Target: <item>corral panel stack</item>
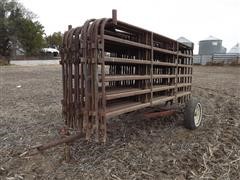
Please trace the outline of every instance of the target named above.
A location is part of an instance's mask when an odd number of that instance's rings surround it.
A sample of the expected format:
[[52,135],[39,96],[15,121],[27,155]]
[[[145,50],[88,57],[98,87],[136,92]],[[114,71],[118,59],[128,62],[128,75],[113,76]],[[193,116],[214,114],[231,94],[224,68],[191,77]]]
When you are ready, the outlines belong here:
[[186,102],[190,97],[191,93],[192,71],[192,59],[193,49],[190,47],[168,38],[144,29],[116,20],[116,16],[112,19],[93,19],[85,22],[82,27],[72,28],[67,31],[64,36],[63,48],[61,54],[62,58],[61,62],[63,75],[63,114],[65,118],[65,122],[68,127],[76,129],[85,134],[88,140],[93,138],[105,142],[106,138],[106,127],[107,119],[125,113],[147,107],[167,103],[174,104]]

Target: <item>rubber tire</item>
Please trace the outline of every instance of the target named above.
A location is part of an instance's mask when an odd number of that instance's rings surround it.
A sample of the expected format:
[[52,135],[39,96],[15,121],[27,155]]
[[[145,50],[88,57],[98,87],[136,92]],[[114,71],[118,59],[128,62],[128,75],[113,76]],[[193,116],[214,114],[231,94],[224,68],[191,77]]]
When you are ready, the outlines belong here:
[[202,121],[202,105],[201,108],[201,120],[199,125],[197,127],[194,120],[194,113],[195,109],[199,102],[201,106],[201,104],[197,99],[193,98],[191,98],[186,104],[185,108],[184,117],[184,124],[187,129],[191,129],[192,130],[197,128],[201,125]]

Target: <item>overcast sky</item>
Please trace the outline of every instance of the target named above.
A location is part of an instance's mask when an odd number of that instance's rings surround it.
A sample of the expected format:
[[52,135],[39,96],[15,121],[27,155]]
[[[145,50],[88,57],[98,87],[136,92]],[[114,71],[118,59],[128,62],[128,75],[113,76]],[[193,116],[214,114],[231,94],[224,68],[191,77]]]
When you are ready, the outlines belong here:
[[64,32],[69,24],[73,25],[73,27],[82,25],[87,19],[94,18],[111,17],[111,9],[117,9],[118,13],[118,19],[125,22],[130,23],[169,37],[175,39],[181,36],[183,36],[195,43],[195,48],[194,52],[198,53],[198,41],[206,38],[210,35],[214,36],[223,40],[223,44],[227,49],[228,52],[231,47],[240,41],[240,0],[144,0],[79,0],[19,0],[23,5],[37,15],[40,22],[44,25],[46,34],[50,34],[57,31]]

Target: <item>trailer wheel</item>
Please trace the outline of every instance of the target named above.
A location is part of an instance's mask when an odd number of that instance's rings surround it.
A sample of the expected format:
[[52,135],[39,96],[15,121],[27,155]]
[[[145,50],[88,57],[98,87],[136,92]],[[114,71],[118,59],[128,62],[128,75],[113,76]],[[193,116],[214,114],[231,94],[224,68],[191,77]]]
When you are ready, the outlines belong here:
[[185,127],[189,129],[195,129],[200,126],[200,125],[202,121],[202,106],[200,102],[196,99],[191,98],[186,104],[184,115],[184,121]]

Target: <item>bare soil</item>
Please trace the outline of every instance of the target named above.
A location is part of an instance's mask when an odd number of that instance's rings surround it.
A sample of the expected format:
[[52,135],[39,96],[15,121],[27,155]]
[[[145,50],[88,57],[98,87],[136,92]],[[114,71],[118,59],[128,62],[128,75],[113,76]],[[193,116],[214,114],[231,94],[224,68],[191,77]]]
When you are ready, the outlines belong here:
[[0,67],[0,179],[6,179],[10,180],[19,179],[116,179],[175,179],[179,180],[186,179],[240,179],[240,67],[222,67],[194,66],[193,95],[201,100],[204,109],[203,122],[200,128],[193,131],[184,128],[182,111],[172,117],[149,119],[144,118],[143,113],[149,109],[146,109],[126,114],[110,120],[108,124],[108,139],[105,145],[90,143],[80,140],[74,143],[71,149],[73,160],[68,164],[64,159],[64,144],[33,156],[21,156],[29,147],[59,138],[59,131],[64,125],[61,115],[62,84],[61,79],[61,69],[59,65],[50,65],[46,66],[36,66],[30,67],[12,66]]

